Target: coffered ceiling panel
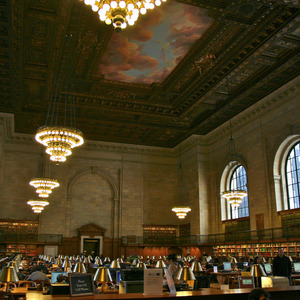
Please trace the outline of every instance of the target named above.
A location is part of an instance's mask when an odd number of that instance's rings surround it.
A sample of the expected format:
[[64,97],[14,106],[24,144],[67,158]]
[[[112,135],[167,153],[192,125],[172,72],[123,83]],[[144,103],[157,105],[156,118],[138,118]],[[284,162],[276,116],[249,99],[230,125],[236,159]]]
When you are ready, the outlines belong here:
[[[15,128],[17,132],[35,134],[37,128],[45,124],[49,102],[58,94],[75,100],[76,127],[82,131],[86,139],[101,141],[168,147],[173,147],[192,134],[206,134],[258,101],[282,85],[299,75],[299,45],[300,39],[299,18],[300,6],[298,1],[270,0],[170,0],[139,18],[135,25],[120,32],[115,32],[113,28],[100,21],[97,14],[80,0],[23,0],[0,0],[0,66],[1,92],[0,111],[15,114]],[[68,88],[63,84],[67,77],[72,81],[72,89]],[[59,114],[63,112],[62,104]]]

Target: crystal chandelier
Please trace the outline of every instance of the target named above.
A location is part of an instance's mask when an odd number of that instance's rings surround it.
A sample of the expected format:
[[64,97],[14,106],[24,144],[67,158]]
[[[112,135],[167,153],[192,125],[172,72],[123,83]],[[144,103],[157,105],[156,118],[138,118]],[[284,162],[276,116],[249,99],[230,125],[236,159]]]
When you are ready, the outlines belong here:
[[84,0],[85,5],[90,5],[93,11],[98,12],[100,21],[104,21],[107,25],[113,24],[117,32],[125,28],[129,25],[133,25],[138,18],[140,13],[144,15],[148,9],[152,9],[156,6],[160,6],[161,2],[165,2],[167,0]]
[[[187,213],[191,211],[191,208],[187,206],[183,205],[177,205],[172,208],[173,213],[174,211],[176,215],[180,220],[184,219],[187,215]],[[177,186],[179,189],[179,193],[178,194],[180,198],[181,202],[183,202],[184,194],[184,179],[182,166],[181,159],[181,144],[180,146],[180,154],[178,172],[179,175],[181,180],[181,188],[180,190],[179,185]]]
[[237,208],[242,202],[243,198],[247,196],[247,192],[243,190],[230,190],[222,193],[222,196],[227,199],[230,204],[233,208]]
[[49,202],[47,200],[43,199],[33,199],[35,200],[30,200],[26,203],[31,206],[34,213],[41,213],[44,209],[45,206],[49,205]]
[[176,216],[180,219],[184,219],[187,215],[187,213],[191,211],[191,208],[186,206],[176,206],[172,208],[172,211],[176,213]]
[[[53,86],[52,93],[50,99],[48,111],[46,119],[46,125],[42,126],[38,129],[35,137],[36,141],[40,143],[46,147],[46,153],[50,155],[50,160],[57,162],[62,162],[66,161],[66,157],[72,154],[72,148],[78,147],[84,143],[84,140],[81,131],[75,128],[75,107],[74,84],[71,79],[72,69],[72,59],[75,53],[72,53],[71,42],[72,35],[66,35],[65,46],[64,44],[65,51],[69,54],[66,56],[62,55],[62,59],[59,63],[61,69]],[[69,70],[63,69],[65,68],[69,68]],[[65,85],[63,91],[63,83]]]

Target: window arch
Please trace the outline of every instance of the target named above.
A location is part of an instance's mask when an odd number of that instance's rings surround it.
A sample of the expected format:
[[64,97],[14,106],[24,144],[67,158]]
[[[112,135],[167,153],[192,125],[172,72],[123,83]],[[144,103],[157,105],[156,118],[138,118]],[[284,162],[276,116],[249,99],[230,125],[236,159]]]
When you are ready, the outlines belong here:
[[[226,191],[239,189],[248,192],[247,187],[247,173],[245,167],[240,163],[236,161],[231,161],[226,167],[222,175],[221,180],[221,184],[220,188],[221,194]],[[231,205],[228,202],[224,197],[221,197],[221,218],[223,221],[226,220],[240,218],[249,216],[249,207],[248,196],[244,198],[243,197],[243,201],[240,206],[236,209],[232,209]]]
[[[233,190],[245,190],[247,193],[247,176],[245,168],[241,165],[238,165],[234,170],[230,180],[230,189]],[[243,198],[242,202],[239,206],[238,208],[234,209],[232,207],[230,208],[231,216],[232,219],[244,217],[248,217],[249,215],[249,211],[248,196],[247,196]]]
[[300,162],[299,164],[300,156],[300,135],[299,134],[295,135],[292,135],[285,139],[279,147],[276,153],[273,167],[275,196],[276,202],[276,207],[277,211],[279,211],[291,209],[295,209],[300,207],[299,193],[300,189]]
[[285,173],[287,189],[288,207],[290,209],[295,209],[300,207],[300,202],[299,198],[300,190],[300,142],[299,142],[294,145],[294,146],[290,151],[287,158],[286,163]]

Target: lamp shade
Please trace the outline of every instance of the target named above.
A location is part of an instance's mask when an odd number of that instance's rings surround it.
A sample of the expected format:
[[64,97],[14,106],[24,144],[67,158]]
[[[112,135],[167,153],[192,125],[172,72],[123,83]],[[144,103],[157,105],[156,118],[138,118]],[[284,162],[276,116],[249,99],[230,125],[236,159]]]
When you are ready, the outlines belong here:
[[145,263],[141,262],[139,262],[137,266],[137,268],[142,269],[147,269],[147,267]]
[[105,267],[99,267],[96,272],[94,276],[94,281],[99,282],[105,283],[106,282],[112,282],[112,278],[109,269]]
[[137,257],[136,259],[134,259],[131,265],[133,266],[137,266],[140,261]]
[[55,263],[54,264],[59,266],[60,268],[62,265],[62,259],[59,257],[55,259]]
[[98,266],[102,266],[103,264],[102,260],[98,257],[98,258],[95,259],[95,264]]
[[120,263],[116,260],[113,260],[111,264],[110,263],[110,268],[115,269],[121,269]]
[[111,262],[110,258],[109,257],[105,257],[104,259],[104,263],[107,264]]
[[155,268],[165,268],[166,266],[163,260],[158,260],[155,266]]
[[73,267],[72,266],[72,265],[69,259],[65,259],[62,266],[64,269],[67,268]]
[[85,257],[83,261],[83,263],[87,265],[91,263],[91,261],[89,257]]
[[176,280],[181,281],[186,281],[195,280],[195,277],[190,267],[186,266],[185,266],[179,270],[176,276]]
[[237,264],[237,259],[234,257],[231,258],[231,263]]
[[81,262],[77,262],[74,268],[73,272],[80,273],[86,273],[86,269],[83,263]]
[[9,266],[10,268],[10,266],[14,267],[14,268],[16,272],[16,273],[20,271],[19,270],[18,265],[16,261],[10,261],[7,266]]
[[266,273],[260,264],[255,264],[253,265],[252,265],[250,270],[251,276],[258,277],[268,276],[267,275]]
[[7,282],[5,283],[13,282],[17,282],[19,281],[16,270],[15,269],[13,266],[7,266],[3,268],[0,277],[0,282]]
[[198,272],[202,272],[203,270],[201,265],[200,262],[198,262],[194,261],[191,266],[191,270],[195,273]]

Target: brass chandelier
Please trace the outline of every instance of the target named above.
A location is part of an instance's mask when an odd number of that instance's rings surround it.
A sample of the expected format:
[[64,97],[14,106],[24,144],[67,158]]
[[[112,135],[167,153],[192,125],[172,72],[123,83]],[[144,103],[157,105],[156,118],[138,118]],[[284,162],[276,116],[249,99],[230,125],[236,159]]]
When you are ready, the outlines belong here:
[[229,203],[233,208],[237,208],[242,202],[244,197],[248,196],[247,195],[247,192],[244,190],[230,190],[222,193],[222,196],[227,199]]
[[[178,173],[180,177],[181,183],[181,185],[178,184],[178,194],[180,198],[179,201],[183,203],[184,201],[184,179],[182,166],[181,159],[181,144],[180,147],[180,155],[179,162]],[[191,208],[189,206],[181,205],[180,206],[180,202],[179,205],[174,206],[172,209],[173,213],[174,211],[176,215],[180,220],[184,219],[187,215],[187,213],[191,211]]]
[[85,5],[90,5],[93,11],[98,12],[100,20],[105,22],[108,25],[113,24],[117,32],[125,29],[128,25],[132,26],[138,18],[140,13],[144,15],[148,9],[153,9],[157,6],[161,6],[161,2],[165,2],[167,0],[84,0]]
[[43,198],[47,198],[52,193],[52,189],[53,189],[59,186],[59,182],[55,179],[45,177],[41,177],[39,178],[34,178],[28,183],[32,186],[36,188],[36,193],[38,193],[39,197]]
[[172,208],[172,211],[176,213],[176,216],[180,219],[184,219],[187,215],[187,213],[191,211],[191,208],[187,206],[176,206]]
[[[72,149],[82,145],[84,141],[81,131],[75,128],[75,107],[74,84],[72,79],[71,81],[72,69],[72,63],[73,53],[69,53],[67,61],[60,61],[59,66],[67,66],[68,70],[62,70],[54,83],[51,98],[50,98],[48,111],[46,119],[46,125],[39,127],[35,137],[36,141],[40,143],[46,147],[46,153],[50,155],[50,160],[57,162],[64,162],[68,156],[72,154]],[[66,35],[65,44],[64,49],[71,49],[71,41],[72,35]]]
[[31,206],[34,213],[41,213],[44,209],[45,206],[49,205],[49,202],[47,200],[41,198],[37,199],[30,200],[26,203]]
[[35,137],[36,141],[40,143],[46,147],[46,153],[50,155],[50,160],[58,162],[62,162],[66,161],[66,157],[72,154],[72,148],[78,147],[84,143],[83,137],[81,131],[75,128],[67,127],[63,126],[59,126],[43,126],[37,129],[37,133]]
[[[235,186],[231,186],[231,189],[223,192],[221,195],[226,199],[232,207],[234,209],[238,208],[242,202],[243,198],[247,197],[247,192],[246,190],[242,190]],[[229,160],[228,164],[230,167],[230,165],[235,159],[235,158],[239,156],[236,152],[235,143],[232,135],[231,120],[230,121],[230,128],[229,149]]]

